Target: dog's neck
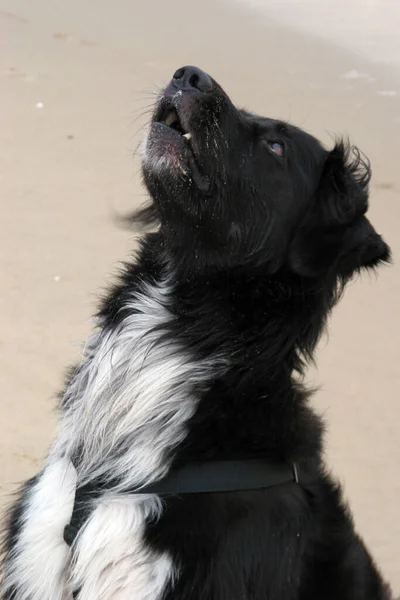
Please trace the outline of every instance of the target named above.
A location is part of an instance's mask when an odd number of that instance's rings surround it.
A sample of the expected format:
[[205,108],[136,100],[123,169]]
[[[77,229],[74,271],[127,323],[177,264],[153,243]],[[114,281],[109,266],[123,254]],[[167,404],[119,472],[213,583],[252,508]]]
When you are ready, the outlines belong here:
[[58,443],[59,453],[79,457],[78,476],[81,484],[96,477],[108,481],[117,478],[124,489],[155,481],[167,472],[172,460],[183,461],[208,458],[242,458],[260,456],[293,462],[317,455],[320,449],[320,427],[317,419],[306,406],[307,394],[293,379],[293,371],[300,368],[300,350],[309,350],[317,333],[315,312],[314,324],[305,320],[315,304],[315,298],[290,293],[289,282],[254,272],[240,270],[181,277],[159,249],[145,245],[136,263],[128,268],[119,286],[111,293],[100,314],[102,326],[89,348],[85,362],[74,376],[65,393],[62,431]]
[[200,456],[226,458],[263,455],[278,459],[299,460],[319,454],[321,441],[321,429],[319,421],[307,407],[308,393],[298,381],[296,374],[302,373],[305,364],[312,354],[325,320],[324,299],[305,289],[301,292],[288,275],[277,277],[265,276],[261,273],[238,270],[177,281],[174,290],[178,320],[177,334],[204,356],[210,356],[219,349],[228,358],[229,368],[217,377],[208,391],[204,393],[190,424],[190,432],[180,452],[181,460],[194,459]]
[[[192,272],[185,266],[167,260],[156,240],[145,247],[133,272],[144,274],[151,264],[155,278],[161,279],[168,273],[170,283],[169,308],[175,317],[170,326],[173,337],[179,340],[199,360],[212,360],[216,355],[226,361],[227,368],[217,372],[210,371],[209,386],[203,391],[195,413],[189,422],[190,433],[185,440],[180,451],[181,459],[209,456],[227,457],[263,454],[273,455],[284,448],[289,459],[297,460],[300,456],[316,454],[320,447],[320,426],[318,420],[307,407],[307,392],[298,382],[296,373],[302,373],[304,365],[312,355],[334,297],[328,298],[320,292],[320,288],[287,272],[270,276],[262,268],[196,269]],[[140,264],[147,266],[142,271]]]

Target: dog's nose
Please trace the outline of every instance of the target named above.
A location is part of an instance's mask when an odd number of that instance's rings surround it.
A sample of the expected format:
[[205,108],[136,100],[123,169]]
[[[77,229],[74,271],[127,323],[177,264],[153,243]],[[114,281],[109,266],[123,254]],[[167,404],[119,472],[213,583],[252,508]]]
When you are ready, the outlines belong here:
[[213,81],[205,72],[198,68],[193,66],[184,66],[176,71],[173,77],[173,79],[180,89],[187,89],[194,88],[204,93],[211,92],[213,88]]

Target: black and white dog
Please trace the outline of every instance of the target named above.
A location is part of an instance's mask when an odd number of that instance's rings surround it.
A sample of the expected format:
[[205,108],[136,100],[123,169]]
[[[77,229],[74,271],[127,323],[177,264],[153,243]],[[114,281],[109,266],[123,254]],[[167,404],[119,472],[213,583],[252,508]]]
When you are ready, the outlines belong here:
[[10,514],[4,541],[2,598],[9,600],[246,600],[387,600],[392,596],[355,530],[339,489],[324,469],[322,454],[323,425],[308,405],[309,392],[298,382],[346,282],[362,269],[373,268],[389,260],[389,248],[366,219],[370,167],[357,150],[340,141],[328,152],[316,139],[292,125],[236,109],[218,83],[196,67],[178,69],[159,100],[143,148],[143,177],[153,203],[140,216],[159,225],[144,237],[136,260],[127,266],[119,282],[100,306],[98,330],[88,342],[84,361],[72,371],[61,399],[59,432],[42,471],[25,485]]

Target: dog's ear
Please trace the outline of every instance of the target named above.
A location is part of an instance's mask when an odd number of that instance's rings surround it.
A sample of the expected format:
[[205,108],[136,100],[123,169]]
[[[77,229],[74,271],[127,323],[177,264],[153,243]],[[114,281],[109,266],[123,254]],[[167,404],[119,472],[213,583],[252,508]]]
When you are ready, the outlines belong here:
[[365,216],[368,206],[368,188],[371,175],[371,169],[368,161],[358,150],[341,141],[327,155],[320,180],[312,202],[303,220],[297,228],[289,249],[289,265],[297,274],[307,277],[319,277],[333,272],[337,277],[349,277],[356,271],[377,265],[390,259],[390,249],[377,233]]

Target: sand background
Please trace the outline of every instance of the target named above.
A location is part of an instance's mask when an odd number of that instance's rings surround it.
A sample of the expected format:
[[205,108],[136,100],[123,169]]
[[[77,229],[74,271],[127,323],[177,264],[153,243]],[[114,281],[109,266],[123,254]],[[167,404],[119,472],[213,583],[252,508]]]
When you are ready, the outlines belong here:
[[392,1],[322,1],[323,11],[314,3],[241,2],[172,0],[163,1],[93,0],[0,0],[0,182],[1,196],[0,351],[0,492],[3,505],[17,483],[38,470],[55,428],[53,409],[65,366],[80,356],[80,344],[90,329],[97,296],[135,245],[133,235],[114,227],[112,212],[129,210],[143,201],[138,159],[132,157],[155,92],[181,64],[198,64],[219,80],[237,104],[274,117],[292,120],[330,144],[334,133],[348,133],[372,160],[371,220],[392,246],[396,265],[381,270],[378,277],[366,276],[352,284],[330,322],[329,335],[321,344],[317,370],[310,372],[309,381],[322,385],[313,403],[327,420],[327,456],[351,503],[357,526],[396,591],[400,594],[400,465],[399,424],[400,415],[398,354],[400,301],[400,268],[395,260],[400,254],[400,40],[393,27],[396,7]]

